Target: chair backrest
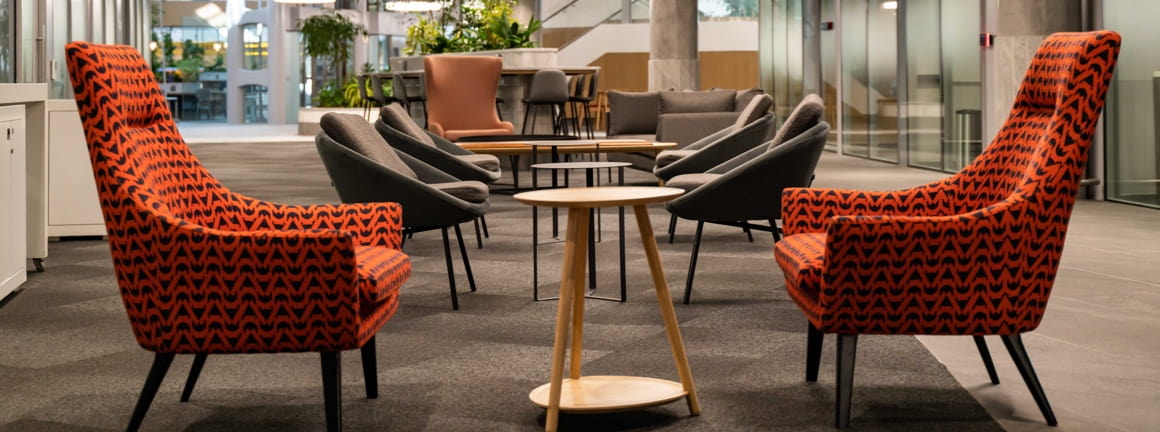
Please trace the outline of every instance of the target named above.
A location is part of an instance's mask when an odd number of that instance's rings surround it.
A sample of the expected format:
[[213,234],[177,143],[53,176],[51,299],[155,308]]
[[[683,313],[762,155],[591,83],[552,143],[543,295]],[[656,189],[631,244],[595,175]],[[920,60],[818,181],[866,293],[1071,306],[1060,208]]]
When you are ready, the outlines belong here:
[[374,102],[384,105],[387,103],[387,98],[384,93],[384,89],[381,75],[376,74],[374,75],[370,75],[370,79],[371,95]]
[[588,80],[587,93],[585,94],[585,98],[591,99],[595,98],[598,93],[599,79],[600,75],[600,71],[598,70],[589,76]]
[[395,151],[365,118],[354,114],[332,113],[325,113],[320,120],[320,127],[328,136],[336,142],[392,170],[412,178],[418,179],[418,175],[403,161]]
[[528,93],[527,101],[534,103],[562,103],[567,102],[569,95],[569,85],[568,78],[562,71],[553,69],[544,69],[536,72],[533,76]]
[[356,83],[358,90],[360,100],[365,101],[371,101],[366,90],[367,86],[368,76],[366,75],[360,74],[356,76]]
[[392,75],[392,89],[393,95],[396,99],[401,100],[407,100],[408,96],[407,92],[404,77],[400,74],[396,73]]
[[379,120],[391,128],[418,141],[431,146],[436,146],[434,141],[421,126],[419,126],[400,104],[391,103],[380,110]]
[[773,99],[769,95],[761,94],[751,99],[747,106],[742,110],[733,126],[734,129],[739,129],[759,119],[768,113],[773,104]]
[[[786,120],[778,130],[769,144],[768,149],[772,150],[786,141],[790,140],[818,124],[822,119],[824,111],[824,101],[815,94],[808,94],[791,113]],[[759,98],[770,98],[769,95],[762,94],[754,98],[755,101]]]
[[474,129],[486,129],[493,128],[501,122],[496,111],[495,99],[502,71],[502,61],[499,57],[438,55],[424,57],[427,99],[427,112],[429,123],[440,124],[445,130]]

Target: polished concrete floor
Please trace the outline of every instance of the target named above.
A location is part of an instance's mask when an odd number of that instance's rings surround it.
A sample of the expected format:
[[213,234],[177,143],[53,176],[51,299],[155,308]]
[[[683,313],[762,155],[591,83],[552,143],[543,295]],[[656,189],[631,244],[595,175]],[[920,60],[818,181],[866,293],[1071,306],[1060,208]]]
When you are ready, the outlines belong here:
[[[1023,338],[1060,423],[1056,429],[1047,426],[997,337],[989,339],[1002,384],[991,386],[969,337],[919,337],[923,344],[950,370],[959,382],[1008,430],[1105,431],[1139,431],[1160,430],[1160,335],[1160,273],[1160,210],[1100,201],[1079,201],[1073,214],[1063,258],[1047,313],[1039,329]],[[942,178],[944,174],[826,153],[818,168],[815,186],[885,190],[911,186]],[[211,142],[225,136],[242,141],[284,140],[294,129],[275,126],[250,128],[188,122],[181,128],[191,142]]]

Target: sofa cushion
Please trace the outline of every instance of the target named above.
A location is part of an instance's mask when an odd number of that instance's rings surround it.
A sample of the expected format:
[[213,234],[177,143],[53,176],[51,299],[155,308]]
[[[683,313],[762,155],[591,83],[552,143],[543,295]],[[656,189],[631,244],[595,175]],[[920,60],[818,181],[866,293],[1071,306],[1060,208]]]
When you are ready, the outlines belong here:
[[656,168],[662,168],[696,152],[696,150],[689,150],[679,149],[677,150],[667,150],[659,153],[656,158]]
[[434,140],[420,127],[402,107],[400,104],[392,103],[383,108],[380,112],[380,116],[387,125],[396,130],[413,138],[418,141],[431,146],[435,146]]
[[659,94],[652,92],[623,92],[612,90],[607,93],[610,112],[609,116],[608,135],[643,134],[655,134],[657,128],[658,116],[660,112],[660,105]]
[[684,174],[676,176],[666,182],[664,186],[682,189],[689,192],[713,180],[722,176],[724,174],[696,173],[692,174]]
[[744,109],[739,115],[734,127],[739,129],[761,118],[768,113],[773,104],[773,99],[768,95],[763,94],[753,97]]
[[471,203],[482,203],[488,200],[489,193],[489,189],[484,183],[477,181],[460,181],[456,182],[434,183],[428,185],[455,197]]
[[326,134],[340,144],[392,170],[413,178],[418,179],[417,175],[386,142],[383,138],[365,118],[354,114],[326,113],[320,120],[320,126]]
[[455,155],[455,157],[463,161],[471,164],[488,171],[498,171],[500,168],[500,161],[496,156],[488,154],[472,154],[470,155]]
[[711,112],[733,112],[736,94],[735,90],[715,90],[713,91],[664,91],[659,93],[661,113],[688,113]]
[[759,95],[765,94],[763,90],[759,88],[750,88],[752,89],[738,90],[736,95],[734,107],[736,111],[741,111],[749,104],[752,99]]

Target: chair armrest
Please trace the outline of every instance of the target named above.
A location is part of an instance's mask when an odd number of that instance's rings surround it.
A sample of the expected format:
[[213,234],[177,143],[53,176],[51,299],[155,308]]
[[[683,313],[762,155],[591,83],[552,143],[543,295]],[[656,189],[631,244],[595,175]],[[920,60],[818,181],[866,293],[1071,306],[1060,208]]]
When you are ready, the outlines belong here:
[[[424,181],[429,183],[465,180],[474,180],[490,183],[495,181],[499,176],[499,172],[490,172],[458,158],[456,154],[472,155],[473,153],[429,132],[425,132],[435,140],[437,147],[426,144],[392,128],[384,122],[378,121],[375,125],[376,129],[389,145],[396,149],[401,159],[405,155],[423,163],[421,164],[407,163]],[[441,142],[450,147],[454,147],[456,151],[451,153],[444,151]],[[449,181],[444,174],[455,179]],[[438,171],[434,173],[431,169]]]
[[385,202],[313,205],[287,205],[269,202],[230,192],[230,199],[236,204],[236,211],[225,211],[218,213],[227,226],[239,231],[255,231],[267,229],[290,230],[341,230],[350,234],[358,244],[365,246],[378,246],[401,250],[401,222],[402,208],[397,202]]
[[823,122],[771,151],[760,148],[761,153],[688,193],[669,202],[666,207],[675,214],[688,219],[716,221],[767,220],[780,218],[781,210],[779,198],[783,189],[790,187],[800,187],[808,184],[823,150],[830,126]]
[[734,124],[739,114],[738,112],[705,112],[703,113],[669,113],[659,114],[658,123],[656,130],[657,140],[664,142],[676,142],[680,149],[714,132],[718,131]]
[[[1028,204],[1016,195],[994,205],[968,213],[943,216],[836,216],[827,227],[824,280],[818,299],[827,321],[822,331],[844,333],[941,334],[1017,334],[1035,329],[1042,318],[1058,262],[1058,253],[1045,252],[1042,248],[1051,243],[1018,215],[1031,211]],[[875,316],[873,324],[862,322],[859,317]]]
[[428,120],[428,130],[434,134],[441,137],[446,134],[445,130],[442,125],[437,122],[433,122]]
[[463,148],[460,146],[438,135],[434,134],[429,131],[425,131],[432,139],[438,148],[450,154],[463,156],[470,155],[474,155],[475,153]]
[[[157,277],[147,280],[121,281],[137,290],[138,302],[126,304],[138,340],[146,349],[162,352],[192,353],[241,352],[292,352],[352,349],[358,347],[362,302],[360,298],[353,236],[348,232],[336,230],[266,230],[243,232],[223,231],[196,225],[165,215],[154,216],[150,259],[143,261]],[[248,337],[257,329],[278,329],[279,338]],[[246,274],[249,280],[239,281],[239,274]],[[150,307],[136,307],[147,302]]]
[[837,189],[797,188],[786,189],[782,194],[783,226],[786,235],[809,232],[825,232],[833,217],[847,215],[914,216],[946,216],[956,213],[950,206],[954,194],[951,183],[953,181],[949,178],[909,189],[890,191],[872,191]]
[[680,174],[703,173],[716,166],[765,142],[772,128],[772,115],[767,115],[761,119],[710,143],[704,145],[694,153],[656,170],[654,174],[658,177],[666,181]]

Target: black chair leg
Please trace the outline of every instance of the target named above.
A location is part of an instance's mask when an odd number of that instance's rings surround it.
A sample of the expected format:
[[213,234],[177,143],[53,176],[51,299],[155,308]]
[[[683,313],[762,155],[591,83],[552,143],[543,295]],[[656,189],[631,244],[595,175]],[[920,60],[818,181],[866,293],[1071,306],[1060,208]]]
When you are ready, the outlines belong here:
[[483,229],[483,232],[484,238],[490,238],[489,233],[489,232],[485,216],[480,216],[479,219]]
[[473,220],[476,235],[477,245],[477,249],[482,249],[483,245],[482,244],[482,232],[479,217]]
[[187,380],[180,399],[181,402],[188,402],[194,389],[199,376],[207,358],[207,354],[203,353],[200,353],[195,355]]
[[360,350],[362,366],[364,375],[364,381],[367,399],[376,399],[378,395],[377,362],[376,341],[373,335]]
[[824,333],[820,330],[816,328],[811,324],[808,324],[807,341],[806,382],[816,382],[819,368],[824,337]]
[[321,364],[325,406],[325,413],[327,428],[327,432],[338,432],[342,430],[341,376],[341,352],[323,352],[321,355]]
[[[533,107],[533,105],[524,102],[524,109],[525,113],[523,123],[521,129],[521,134],[527,135],[529,124],[529,116]],[[532,130],[534,133],[534,125],[532,125]],[[515,168],[513,165],[513,171]]]
[[[743,228],[743,232],[747,235],[748,241],[748,242],[752,243],[754,241],[753,238],[751,230],[748,226],[749,225],[744,225]],[[745,224],[748,222],[743,221],[740,223]]]
[[459,308],[453,265],[451,255],[450,244],[447,229],[447,227],[442,227],[441,231],[443,240],[444,251],[449,283],[452,302],[453,310],[458,310]]
[[145,379],[145,387],[141,388],[141,395],[137,399],[137,407],[133,409],[133,417],[129,418],[129,426],[124,429],[129,432],[136,432],[141,426],[141,422],[145,420],[145,413],[149,412],[149,406],[153,404],[153,397],[157,395],[157,389],[161,387],[161,381],[165,380],[165,373],[169,371],[169,365],[173,364],[173,359],[177,354],[165,354],[157,353],[153,355],[153,366],[149,366],[149,377]]
[[837,394],[835,409],[835,427],[844,428],[849,425],[855,362],[857,338],[857,334],[839,334],[837,344],[837,378],[836,382]]
[[471,293],[476,291],[476,287],[469,259],[466,250],[459,225],[455,225],[455,226],[455,232],[457,237],[458,243],[468,280]]
[[689,268],[687,276],[686,286],[683,303],[685,304],[689,304],[697,260],[704,221],[698,221],[690,262]]
[[772,235],[775,243],[779,241],[781,236],[775,219],[770,219],[769,222],[771,230]]
[[989,377],[992,384],[996,385],[1000,384],[987,344],[983,336],[973,336],[974,341],[979,352]]
[[674,214],[671,214],[669,227],[668,232],[669,238],[669,242],[671,245],[674,241],[675,229],[678,217]]
[[1015,335],[1005,335],[1001,337],[1017,368],[1044,416],[1047,424],[1055,427],[1058,423],[1031,363],[1021,339],[1021,335],[1017,334]]

